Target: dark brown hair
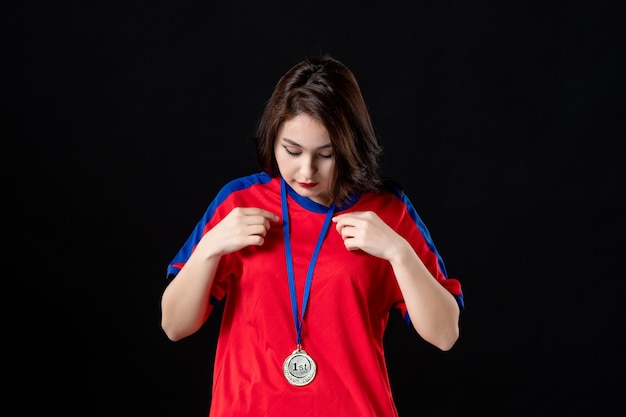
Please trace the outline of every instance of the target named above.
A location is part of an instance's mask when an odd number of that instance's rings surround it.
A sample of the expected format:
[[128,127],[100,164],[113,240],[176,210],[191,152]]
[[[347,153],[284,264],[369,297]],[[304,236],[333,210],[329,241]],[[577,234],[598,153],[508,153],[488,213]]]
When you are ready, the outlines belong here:
[[334,202],[339,205],[355,194],[380,191],[382,184],[379,161],[383,150],[376,138],[367,107],[356,79],[352,72],[342,63],[328,55],[303,60],[287,71],[280,79],[266,105],[254,137],[256,145],[257,159],[260,169],[273,176],[279,174],[274,153],[274,143],[280,127],[283,122],[303,113],[309,115],[322,123],[329,133],[335,158],[335,166],[330,193]]

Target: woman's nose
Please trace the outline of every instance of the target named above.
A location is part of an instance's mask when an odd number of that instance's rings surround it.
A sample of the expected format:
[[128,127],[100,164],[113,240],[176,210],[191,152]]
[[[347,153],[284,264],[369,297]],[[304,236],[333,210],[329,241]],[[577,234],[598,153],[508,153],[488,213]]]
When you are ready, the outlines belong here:
[[316,168],[315,162],[314,158],[309,157],[305,157],[302,161],[302,164],[300,168],[300,172],[304,179],[312,179],[317,169]]

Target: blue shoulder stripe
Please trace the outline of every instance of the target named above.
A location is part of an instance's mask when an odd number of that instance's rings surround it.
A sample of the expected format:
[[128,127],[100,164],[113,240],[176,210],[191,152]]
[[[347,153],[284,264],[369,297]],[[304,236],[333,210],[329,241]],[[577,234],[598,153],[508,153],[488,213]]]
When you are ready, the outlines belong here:
[[[394,193],[405,205],[411,217],[416,223],[427,244],[428,248],[436,255],[438,261],[438,265],[445,278],[448,279],[448,275],[442,258],[436,248],[429,232],[413,205],[401,188],[398,187],[394,188]],[[464,310],[465,306],[463,294],[458,295],[453,294],[461,310]],[[407,311],[405,319],[407,323],[410,323],[410,318]]]
[[206,225],[213,217],[217,208],[233,193],[253,186],[259,184],[268,184],[273,178],[265,173],[256,173],[248,176],[238,178],[231,181],[224,185],[212,201],[203,215],[183,245],[168,266],[166,278],[172,279],[180,271],[180,265],[185,263],[190,256],[193,250],[202,237]]
[[447,272],[442,258],[438,252],[435,246],[429,231],[417,212],[415,208],[412,203],[402,189],[398,188],[394,188],[394,192],[397,197],[404,203],[410,216],[414,220],[425,240],[429,249],[436,255],[438,262],[439,267],[446,278],[448,278]]

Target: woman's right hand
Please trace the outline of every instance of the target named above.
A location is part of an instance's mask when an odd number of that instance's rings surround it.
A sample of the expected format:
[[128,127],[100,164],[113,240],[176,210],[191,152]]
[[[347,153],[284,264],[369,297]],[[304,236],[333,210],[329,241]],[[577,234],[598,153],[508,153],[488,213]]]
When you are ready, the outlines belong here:
[[202,240],[210,239],[212,245],[215,253],[222,255],[234,252],[247,246],[254,245],[261,246],[264,242],[264,238],[271,223],[279,220],[278,216],[264,209],[253,207],[236,207],[204,236]]

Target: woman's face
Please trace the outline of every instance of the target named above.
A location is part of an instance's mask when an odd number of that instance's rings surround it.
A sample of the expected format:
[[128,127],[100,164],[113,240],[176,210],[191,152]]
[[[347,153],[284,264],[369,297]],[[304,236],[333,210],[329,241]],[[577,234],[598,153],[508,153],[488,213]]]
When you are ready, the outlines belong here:
[[331,202],[330,194],[331,176],[333,172],[335,160],[329,135],[327,130],[320,122],[306,114],[300,114],[282,123],[278,133],[274,145],[275,158],[281,175],[288,184],[300,195],[323,205],[329,206]]

